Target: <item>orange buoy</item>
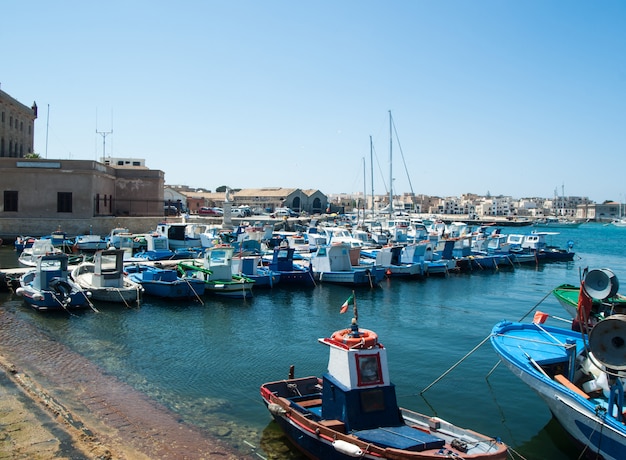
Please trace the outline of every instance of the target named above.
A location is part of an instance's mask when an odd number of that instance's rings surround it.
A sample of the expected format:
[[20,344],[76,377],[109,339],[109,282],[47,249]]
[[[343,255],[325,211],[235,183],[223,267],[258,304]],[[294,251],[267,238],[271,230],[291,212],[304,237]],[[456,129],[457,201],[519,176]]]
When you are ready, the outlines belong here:
[[375,346],[378,342],[378,335],[373,331],[365,329],[358,329],[358,336],[353,329],[348,328],[334,332],[331,337],[332,340],[346,345],[350,348],[370,348]]

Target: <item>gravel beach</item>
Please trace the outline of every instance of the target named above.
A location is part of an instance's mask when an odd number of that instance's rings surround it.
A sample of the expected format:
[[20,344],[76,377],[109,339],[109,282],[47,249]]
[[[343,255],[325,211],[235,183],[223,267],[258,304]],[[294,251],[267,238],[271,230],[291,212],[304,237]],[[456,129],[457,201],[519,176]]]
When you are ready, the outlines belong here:
[[240,451],[225,441],[184,423],[176,415],[117,379],[103,373],[99,367],[55,341],[32,325],[21,321],[10,311],[0,311],[0,459],[221,459],[226,460],[260,458],[251,452],[250,446],[242,445]]

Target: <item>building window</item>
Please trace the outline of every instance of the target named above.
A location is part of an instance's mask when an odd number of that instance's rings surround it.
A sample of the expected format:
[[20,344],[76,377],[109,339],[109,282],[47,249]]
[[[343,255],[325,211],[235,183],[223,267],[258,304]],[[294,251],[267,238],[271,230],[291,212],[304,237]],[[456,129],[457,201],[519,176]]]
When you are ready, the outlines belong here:
[[70,213],[72,212],[72,192],[57,192],[57,212]]
[[18,191],[4,191],[4,212],[18,212]]

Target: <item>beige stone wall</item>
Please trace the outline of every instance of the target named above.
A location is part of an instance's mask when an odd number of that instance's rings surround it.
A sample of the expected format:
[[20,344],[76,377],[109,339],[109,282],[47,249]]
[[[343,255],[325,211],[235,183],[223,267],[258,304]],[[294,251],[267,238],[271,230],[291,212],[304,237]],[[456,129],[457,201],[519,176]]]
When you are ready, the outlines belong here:
[[[62,219],[40,218],[8,218],[0,219],[0,237],[6,241],[21,236],[31,236],[38,237],[48,235],[52,232],[60,229],[70,236],[93,233],[104,236],[108,235],[113,228],[123,227],[128,228],[131,233],[146,233],[155,230],[158,223],[164,221],[163,217],[124,218],[120,217],[98,217],[87,219]],[[168,218],[167,221],[180,222],[178,218]]]
[[2,90],[0,90],[0,156],[7,157],[22,157],[33,152],[34,138],[34,121],[37,117],[35,109],[28,107],[14,99]]
[[[113,168],[91,160],[61,160],[0,158],[0,219],[7,218],[89,218],[99,216],[163,216],[163,195],[164,175],[162,171],[143,168]],[[59,192],[67,192],[72,194],[72,213],[57,212],[57,197]],[[18,195],[18,212],[11,212],[4,209],[3,195],[4,191],[16,191]]]

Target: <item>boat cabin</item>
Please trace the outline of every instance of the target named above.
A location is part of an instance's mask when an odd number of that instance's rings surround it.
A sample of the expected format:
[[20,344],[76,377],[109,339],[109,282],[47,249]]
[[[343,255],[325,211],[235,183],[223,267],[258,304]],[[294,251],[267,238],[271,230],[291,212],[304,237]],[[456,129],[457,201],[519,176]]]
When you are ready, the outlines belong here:
[[94,256],[94,271],[92,279],[92,284],[96,287],[107,287],[120,288],[124,287],[123,272],[123,266],[125,251],[122,249],[109,249],[96,252]]
[[36,271],[32,284],[34,289],[39,290],[48,290],[52,281],[55,280],[60,280],[65,281],[68,277],[68,255],[61,253],[60,254],[44,255],[39,258]]
[[231,268],[234,251],[233,247],[229,245],[219,245],[205,249],[204,268],[208,269],[212,272],[210,278],[213,280],[230,280],[232,277],[232,268]]

